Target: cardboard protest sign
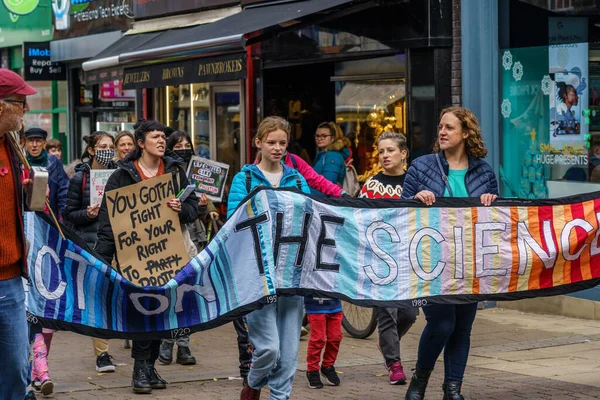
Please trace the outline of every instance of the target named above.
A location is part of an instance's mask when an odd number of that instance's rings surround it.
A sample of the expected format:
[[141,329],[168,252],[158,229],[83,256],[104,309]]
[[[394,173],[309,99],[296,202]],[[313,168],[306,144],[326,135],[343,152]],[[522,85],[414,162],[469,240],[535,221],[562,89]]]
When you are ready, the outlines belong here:
[[104,189],[109,178],[115,170],[112,169],[108,170],[99,170],[91,169],[90,172],[90,205],[93,206],[101,204],[104,193]]
[[190,183],[196,185],[196,192],[200,194],[205,193],[210,200],[221,202],[223,197],[224,185],[226,181],[229,169],[229,165],[200,157],[194,156],[189,164],[187,173]]
[[107,206],[114,237],[117,254],[123,276],[134,284],[141,286],[161,286],[167,283],[177,272],[190,261],[185,246],[177,213],[167,206],[168,201],[176,197],[175,187],[170,173],[161,176],[132,185],[106,192]]

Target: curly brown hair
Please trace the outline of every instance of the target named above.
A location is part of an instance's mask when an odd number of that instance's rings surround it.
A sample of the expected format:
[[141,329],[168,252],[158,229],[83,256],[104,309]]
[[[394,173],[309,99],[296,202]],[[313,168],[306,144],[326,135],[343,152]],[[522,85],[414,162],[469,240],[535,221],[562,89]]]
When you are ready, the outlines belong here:
[[[467,132],[468,136],[465,142],[465,149],[468,156],[476,158],[485,158],[488,152],[485,146],[485,144],[481,136],[481,128],[477,119],[473,113],[469,109],[462,107],[446,107],[440,114],[440,120],[446,113],[451,113],[461,121],[461,125],[463,132]],[[436,153],[440,151],[439,140],[436,139],[433,150]]]

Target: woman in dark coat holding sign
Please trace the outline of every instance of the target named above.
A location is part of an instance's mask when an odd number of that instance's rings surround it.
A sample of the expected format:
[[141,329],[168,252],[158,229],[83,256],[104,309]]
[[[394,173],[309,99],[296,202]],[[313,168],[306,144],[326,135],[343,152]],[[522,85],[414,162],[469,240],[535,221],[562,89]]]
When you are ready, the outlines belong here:
[[[135,149],[116,164],[120,167],[109,179],[105,188],[105,192],[131,185],[166,174],[172,174],[176,193],[188,185],[184,162],[178,157],[173,157],[164,154],[168,151],[166,145],[165,127],[160,122],[141,120],[134,124],[136,144]],[[132,380],[132,388],[135,393],[149,393],[154,389],[165,389],[167,382],[159,376],[154,366],[159,354],[160,340],[134,340],[132,348],[132,358],[134,358],[134,366]],[[112,264],[116,249],[105,196],[100,209],[99,217],[98,240],[95,249],[97,253],[108,265]],[[178,213],[180,223],[184,224],[191,223],[197,219],[198,199],[193,193],[183,202],[176,198],[171,199],[167,202],[167,206]]]
[[[493,170],[483,159],[487,154],[481,135],[480,125],[472,112],[464,107],[449,107],[442,111],[438,129],[438,137],[434,149],[437,153],[417,158],[408,169],[401,194],[401,199],[415,199],[431,207],[438,197],[477,197],[483,206],[489,206],[497,198],[498,186]],[[416,368],[406,395],[406,400],[423,400],[430,375],[440,354],[444,349],[444,363],[445,375],[443,387],[444,395],[443,400],[465,400],[461,393],[461,388],[470,348],[470,336],[477,309],[477,302],[468,304],[434,304],[423,307],[427,323],[420,340]]]
[[[201,194],[198,203],[198,218],[192,223],[186,226],[194,246],[194,256],[204,248],[207,239],[205,226],[202,220],[209,214],[212,219],[218,218],[218,214],[213,204],[205,194]],[[189,348],[189,335],[185,335],[174,339],[162,339],[158,360],[163,364],[171,364],[173,357],[173,352],[174,344],[177,343],[177,347],[176,363],[183,365],[193,365],[197,363]],[[168,136],[167,143],[167,149],[172,151],[185,162],[186,172],[194,154],[194,150],[189,135],[182,131],[175,131]]]
[[[115,151],[114,138],[108,132],[98,131],[83,138],[87,146],[81,158],[83,162],[75,167],[76,172],[69,182],[66,205],[63,214],[63,218],[70,223],[75,231],[86,242],[91,250],[97,241],[98,217],[100,205],[90,206],[91,196],[91,184],[90,171],[101,169],[115,169],[113,161]],[[96,357],[96,371],[101,372],[115,372],[115,367],[108,352],[110,347],[107,339],[92,338]]]

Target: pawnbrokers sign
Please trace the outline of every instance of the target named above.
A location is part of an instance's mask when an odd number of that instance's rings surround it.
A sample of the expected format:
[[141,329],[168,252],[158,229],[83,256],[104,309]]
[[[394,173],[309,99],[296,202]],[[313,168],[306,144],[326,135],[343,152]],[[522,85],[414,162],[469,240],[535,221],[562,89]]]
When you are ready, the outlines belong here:
[[245,54],[241,53],[217,57],[203,58],[174,63],[159,64],[125,69],[123,77],[123,89],[139,89],[153,87],[160,87],[190,83],[235,80],[244,79],[246,75]]
[[27,42],[23,44],[24,79],[30,81],[41,81],[66,80],[66,66],[60,63],[52,62],[50,60],[50,42]]

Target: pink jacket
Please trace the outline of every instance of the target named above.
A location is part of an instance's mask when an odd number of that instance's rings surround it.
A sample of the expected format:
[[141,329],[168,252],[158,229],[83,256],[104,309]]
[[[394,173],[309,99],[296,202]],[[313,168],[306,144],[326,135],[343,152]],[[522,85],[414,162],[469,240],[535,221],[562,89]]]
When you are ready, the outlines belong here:
[[337,197],[341,197],[343,190],[341,187],[331,182],[323,176],[319,174],[307,163],[297,155],[286,152],[284,164],[295,169],[304,177],[310,187],[319,191],[327,196]]

